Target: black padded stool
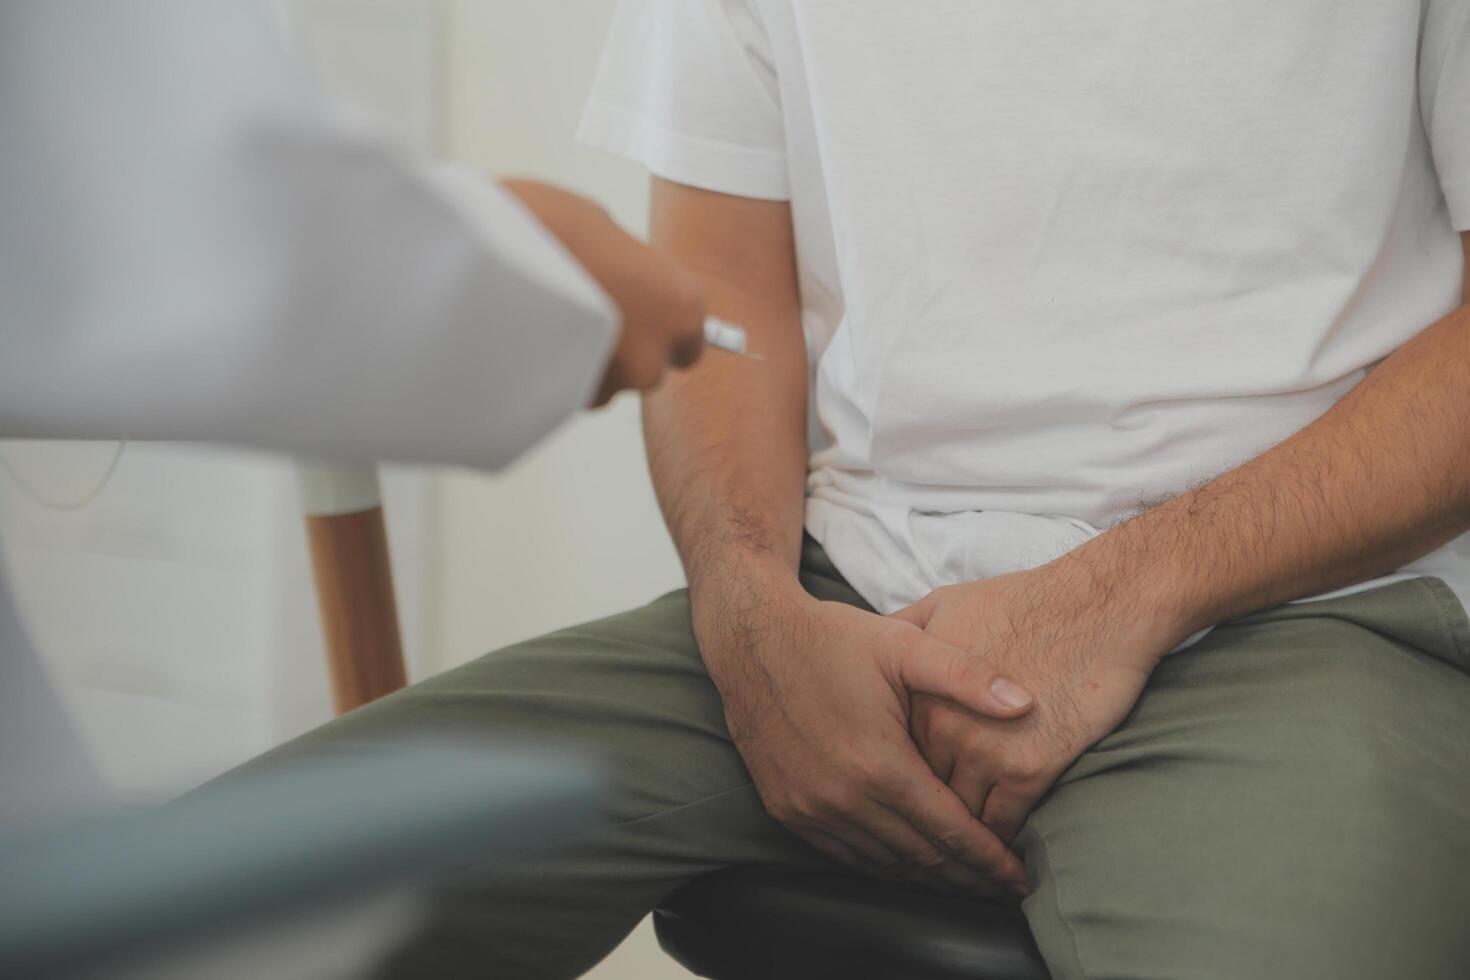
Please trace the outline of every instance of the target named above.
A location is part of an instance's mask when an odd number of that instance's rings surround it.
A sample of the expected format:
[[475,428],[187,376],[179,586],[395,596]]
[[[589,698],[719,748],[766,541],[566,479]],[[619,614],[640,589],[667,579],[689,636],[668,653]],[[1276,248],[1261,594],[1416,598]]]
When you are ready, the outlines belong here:
[[711,980],[1034,980],[1050,980],[1020,910],[975,900],[944,896],[924,889],[842,874],[748,867],[712,874],[682,889],[655,911],[656,932],[662,949],[689,970]]

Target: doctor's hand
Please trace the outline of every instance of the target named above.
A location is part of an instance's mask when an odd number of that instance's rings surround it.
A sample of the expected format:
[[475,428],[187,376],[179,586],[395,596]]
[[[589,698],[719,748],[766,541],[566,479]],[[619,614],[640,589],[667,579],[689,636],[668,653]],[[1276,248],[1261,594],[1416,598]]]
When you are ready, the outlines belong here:
[[695,613],[701,651],[722,696],[728,729],[769,814],[827,856],[885,878],[904,878],[987,896],[1027,893],[1025,870],[1016,855],[969,813],[964,803],[929,770],[908,732],[910,694],[922,691],[998,718],[1017,718],[1030,709],[1024,692],[995,683],[999,676],[983,663],[909,625],[840,603],[817,601],[793,581],[788,588],[747,580],[738,591]]
[[617,305],[622,317],[621,332],[594,404],[602,405],[623,389],[649,390],[659,385],[668,367],[686,367],[698,360],[704,345],[705,296],[701,281],[682,266],[623,231],[600,205],[573,192],[535,181],[511,179],[501,181],[501,186],[520,200],[552,234],[558,238]]
[[1178,642],[1169,626],[1158,623],[1149,610],[1099,579],[1084,564],[1069,556],[1038,569],[940,589],[892,618],[923,628],[929,636],[965,649],[1023,685],[1036,696],[1036,708],[1022,720],[1000,723],[984,717],[953,701],[922,695],[914,699],[910,723],[913,737],[934,773],[954,791],[987,827],[1010,844],[1034,807],[1073,761],[1124,722],[1159,659]]

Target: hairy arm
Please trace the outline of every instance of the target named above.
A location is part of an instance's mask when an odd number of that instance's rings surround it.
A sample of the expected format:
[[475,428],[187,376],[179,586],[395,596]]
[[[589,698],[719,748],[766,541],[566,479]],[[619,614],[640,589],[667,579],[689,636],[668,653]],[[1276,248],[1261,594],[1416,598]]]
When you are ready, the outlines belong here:
[[754,580],[773,588],[796,588],[807,465],[806,416],[807,379],[790,209],[787,203],[738,198],[656,179],[652,195],[651,237],[654,246],[669,252],[704,280],[710,312],[746,328],[750,349],[765,356],[764,363],[714,352],[644,401],[644,426],[655,490],[688,575],[697,617],[713,603],[727,601],[729,582]]
[[1433,325],[1388,357],[1319,420],[1259,457],[1112,530],[1073,554],[1104,582],[1132,578],[1148,605],[1170,618],[1176,640],[1223,619],[1377,577],[1418,558],[1470,528],[1470,233],[1466,233],[1467,304]]
[[1193,632],[1237,615],[1367,580],[1400,567],[1470,528],[1470,300],[1466,306],[1431,326],[1384,361],[1321,418],[1267,453],[1102,535],[1058,560],[1030,571],[938,590],[896,617],[923,627],[938,638],[974,650],[1036,694],[1037,709],[1020,723],[1002,727],[932,698],[917,698],[910,724],[928,763],[987,825],[1006,840],[1017,834],[1034,805],[1075,758],[1123,721],[1161,657]]

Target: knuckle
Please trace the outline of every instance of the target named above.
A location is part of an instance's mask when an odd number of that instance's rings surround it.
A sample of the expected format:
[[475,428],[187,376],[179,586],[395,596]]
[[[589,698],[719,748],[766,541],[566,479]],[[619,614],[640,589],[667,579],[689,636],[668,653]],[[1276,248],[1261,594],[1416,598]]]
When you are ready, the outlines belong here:
[[963,852],[965,838],[962,832],[952,829],[939,832],[935,838],[936,845],[948,854],[957,854]]
[[953,585],[944,585],[933,591],[932,598],[934,607],[937,608],[948,605],[953,602],[962,590],[959,586]]
[[792,820],[820,823],[844,812],[847,802],[841,787],[824,786],[789,795],[780,801],[780,809]]
[[1020,828],[1015,821],[1008,819],[996,819],[989,825],[992,832],[1003,840],[1009,840],[1019,833]]
[[945,742],[945,729],[942,723],[928,713],[915,715],[911,720],[910,727],[915,741],[920,745],[937,745]]
[[774,792],[762,787],[757,787],[763,807],[768,815],[783,825],[803,821],[807,816],[803,809],[803,803],[801,799],[785,792],[779,791]]
[[953,648],[937,641],[926,633],[913,638],[907,652],[909,656],[926,658],[943,671],[945,681],[954,684],[964,683],[972,670],[971,658],[963,655]]
[[914,865],[925,870],[934,871],[946,865],[948,861],[948,857],[938,849],[927,848],[917,851],[911,858]]
[[858,790],[864,788],[875,779],[882,769],[882,765],[877,761],[878,750],[869,745],[851,742],[844,749],[840,757],[834,759],[833,771],[835,775],[832,784],[850,790]]
[[876,762],[868,762],[856,773],[850,792],[859,799],[895,800],[899,796],[897,779],[893,770]]
[[791,823],[798,819],[799,815],[795,808],[784,802],[773,802],[765,804],[765,810],[772,819],[784,825]]
[[871,790],[879,788],[884,778],[883,767],[870,755],[865,755],[851,764],[851,788],[857,791]]
[[1025,785],[1033,783],[1041,779],[1046,771],[1041,759],[1032,755],[1027,754],[1009,757],[1003,767],[1003,774],[1007,782]]
[[985,670],[973,657],[960,653],[955,653],[949,657],[948,666],[950,676],[955,683],[961,686],[978,685],[984,678]]
[[993,740],[989,739],[984,733],[971,730],[963,732],[957,736],[961,746],[961,752],[964,757],[981,768],[987,768],[994,749]]
[[823,795],[820,801],[820,811],[823,815],[832,816],[845,816],[856,811],[863,797],[861,790],[852,786],[842,786],[833,788]]

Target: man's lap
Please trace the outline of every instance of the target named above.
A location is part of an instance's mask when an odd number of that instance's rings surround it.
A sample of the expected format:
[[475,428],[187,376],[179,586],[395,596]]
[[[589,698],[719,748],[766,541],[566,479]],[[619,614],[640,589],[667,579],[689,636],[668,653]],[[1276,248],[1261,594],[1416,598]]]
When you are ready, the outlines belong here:
[[[1329,603],[1288,607],[1227,625],[1161,665],[1129,720],[1068,770],[1019,841],[1038,887],[1025,908],[1057,976],[1373,976],[1390,954],[1401,967],[1425,952],[1457,976],[1470,964],[1459,916],[1470,900],[1470,789],[1470,626],[1447,616],[1443,593],[1416,581]],[[573,976],[603,955],[660,898],[694,876],[731,863],[824,861],[768,819],[726,732],[719,697],[698,656],[683,592],[640,609],[508,648],[362,709],[279,751],[328,753],[339,747],[390,743],[404,733],[440,725],[526,742],[549,740],[585,746],[605,758],[618,786],[604,830],[510,874],[455,889],[434,929],[397,964],[394,976]],[[807,549],[806,585],[822,598],[861,603],[816,549]]]

